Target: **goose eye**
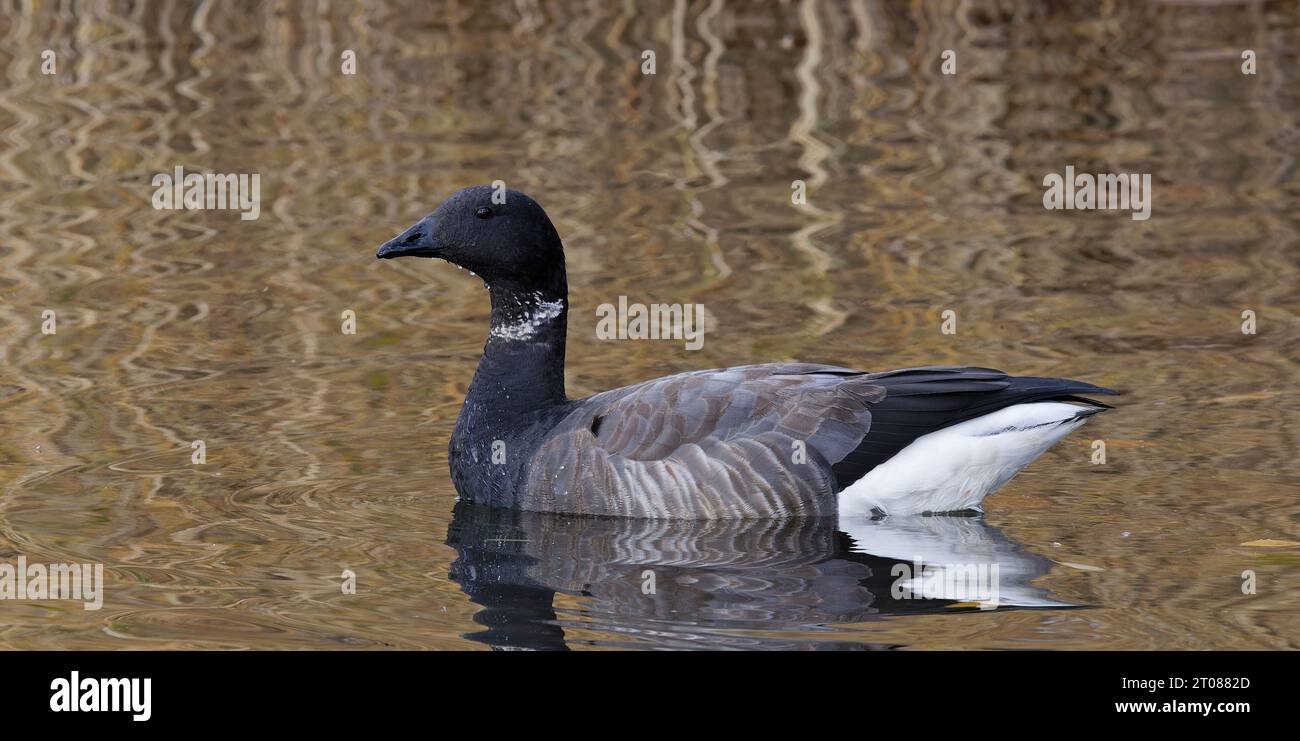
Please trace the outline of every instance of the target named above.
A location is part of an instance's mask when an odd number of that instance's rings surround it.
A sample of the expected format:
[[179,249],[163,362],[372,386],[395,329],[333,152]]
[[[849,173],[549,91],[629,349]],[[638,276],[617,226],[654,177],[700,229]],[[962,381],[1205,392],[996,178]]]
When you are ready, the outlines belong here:
[[487,207],[481,207],[476,210],[475,214],[477,218],[484,219],[488,219],[493,215],[493,211]]

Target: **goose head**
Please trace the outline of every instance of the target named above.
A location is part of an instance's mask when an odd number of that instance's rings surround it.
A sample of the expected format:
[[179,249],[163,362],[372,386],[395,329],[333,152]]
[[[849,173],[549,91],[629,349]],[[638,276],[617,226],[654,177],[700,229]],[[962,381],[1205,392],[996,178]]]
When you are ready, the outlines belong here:
[[429,214],[378,248],[376,257],[382,259],[402,257],[430,257],[443,259],[480,276],[488,287],[523,292],[556,290],[565,286],[563,248],[558,233],[544,210],[535,200],[520,192],[486,185],[466,188],[454,194]]

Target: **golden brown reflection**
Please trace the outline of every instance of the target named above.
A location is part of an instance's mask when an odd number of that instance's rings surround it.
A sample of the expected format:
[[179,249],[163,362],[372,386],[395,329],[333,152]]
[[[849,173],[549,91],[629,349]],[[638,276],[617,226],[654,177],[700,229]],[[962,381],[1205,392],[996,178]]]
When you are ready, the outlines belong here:
[[[487,329],[482,286],[441,262],[374,262],[373,249],[458,187],[500,179],[544,202],[566,240],[572,288],[569,394],[579,395],[686,369],[796,358],[873,369],[936,362],[988,365],[1016,373],[1072,376],[1125,390],[1120,407],[1068,440],[988,502],[988,522],[1028,551],[1062,563],[1036,583],[1058,599],[1093,609],[896,616],[847,629],[830,640],[922,647],[1297,648],[1298,549],[1242,546],[1257,539],[1298,540],[1296,386],[1300,339],[1297,197],[1297,7],[1292,3],[739,2],[668,0],[652,3],[542,2],[498,3],[41,3],[0,16],[0,410],[0,561],[103,561],[109,584],[101,612],[64,602],[0,602],[0,645],[8,647],[470,647],[478,608],[448,575],[457,552],[445,545],[454,497],[445,469],[445,444]],[[1080,171],[1151,172],[1156,186],[1152,219],[1135,223],[1124,213],[1043,211],[1040,179],[1073,163]],[[618,299],[703,303],[717,321],[701,352],[675,342],[598,342],[593,307]],[[196,171],[261,173],[262,218],[243,222],[234,211],[153,211],[151,176],[180,166]],[[1240,49],[1258,52],[1259,75],[1240,75]],[[958,311],[959,334],[939,334],[941,310]],[[1107,441],[1107,465],[1090,465],[1092,438]],[[942,50],[956,51],[959,75],[939,74]],[[339,74],[342,50],[356,50],[358,75]],[[1258,312],[1259,335],[1238,331],[1244,309]],[[340,594],[341,570],[357,572],[359,594]],[[809,203],[792,207],[790,182],[808,183]],[[657,51],[657,75],[641,75],[642,50]],[[57,75],[40,74],[43,50],[57,52]],[[207,465],[189,463],[194,439],[206,441]],[[43,310],[57,312],[58,334],[41,334]],[[338,331],[346,309],[357,312],[357,335]],[[1258,595],[1241,594],[1245,569],[1257,572]],[[592,618],[582,628],[597,637],[613,629]]]

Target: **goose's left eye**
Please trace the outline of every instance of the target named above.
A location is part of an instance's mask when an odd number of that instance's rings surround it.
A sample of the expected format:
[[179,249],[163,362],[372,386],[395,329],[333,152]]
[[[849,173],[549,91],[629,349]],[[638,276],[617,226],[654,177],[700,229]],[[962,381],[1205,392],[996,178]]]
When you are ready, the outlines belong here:
[[482,219],[486,219],[490,218],[493,214],[493,210],[487,207],[482,207],[477,209],[475,213],[476,217]]

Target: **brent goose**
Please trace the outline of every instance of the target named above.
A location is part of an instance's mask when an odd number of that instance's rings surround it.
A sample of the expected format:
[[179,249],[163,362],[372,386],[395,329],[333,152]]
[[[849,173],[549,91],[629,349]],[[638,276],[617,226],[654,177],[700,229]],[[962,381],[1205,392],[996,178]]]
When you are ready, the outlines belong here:
[[1013,376],[983,367],[931,366],[872,373],[813,363],[776,363],[687,372],[570,401],[564,392],[564,370],[568,290],[562,242],[542,206],[520,192],[477,185],[457,192],[433,212],[378,249],[377,257],[438,257],[481,276],[491,296],[490,334],[449,443],[449,464],[455,488],[466,501],[525,510],[628,517],[698,519],[938,513],[980,509],[981,501],[1092,415],[1111,407],[1076,395],[1118,393],[1076,380]]

